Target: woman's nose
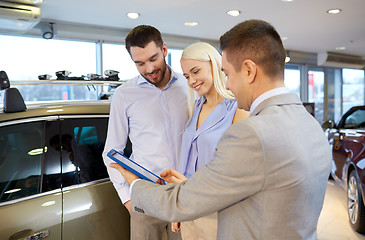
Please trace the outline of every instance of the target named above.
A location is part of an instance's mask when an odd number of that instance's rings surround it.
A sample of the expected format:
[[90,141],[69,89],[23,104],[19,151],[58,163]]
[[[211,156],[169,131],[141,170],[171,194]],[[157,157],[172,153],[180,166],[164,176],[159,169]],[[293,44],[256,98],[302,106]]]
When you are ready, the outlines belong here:
[[196,82],[196,81],[193,77],[189,77],[188,84],[189,86],[193,88],[193,84],[197,83]]

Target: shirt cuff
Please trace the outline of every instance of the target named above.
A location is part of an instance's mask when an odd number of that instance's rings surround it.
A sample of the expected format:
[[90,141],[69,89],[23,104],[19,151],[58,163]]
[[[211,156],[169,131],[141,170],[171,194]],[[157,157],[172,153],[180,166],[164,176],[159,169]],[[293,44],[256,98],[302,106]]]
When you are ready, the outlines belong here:
[[130,186],[129,190],[130,196],[132,193],[132,189],[135,183],[138,181],[143,180],[141,179],[137,179],[133,181]]

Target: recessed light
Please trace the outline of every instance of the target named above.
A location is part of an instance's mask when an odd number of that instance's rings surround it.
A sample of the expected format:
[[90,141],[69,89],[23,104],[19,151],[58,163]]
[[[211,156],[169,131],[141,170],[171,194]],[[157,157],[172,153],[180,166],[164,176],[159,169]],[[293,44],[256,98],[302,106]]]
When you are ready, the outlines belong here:
[[327,12],[327,13],[332,14],[337,14],[341,12],[343,10],[339,9],[329,9]]
[[283,37],[281,38],[283,42],[284,41],[288,39],[288,37]]
[[295,0],[282,0],[280,1],[287,2],[291,2]]
[[198,24],[198,22],[185,22],[184,25],[187,26],[191,27],[199,25]]
[[340,47],[336,47],[336,50],[345,50],[347,48],[343,46]]
[[136,19],[139,18],[140,14],[135,12],[131,12],[127,13],[127,16],[132,19]]
[[235,17],[240,15],[240,11],[238,10],[231,10],[227,12],[228,15],[233,16]]

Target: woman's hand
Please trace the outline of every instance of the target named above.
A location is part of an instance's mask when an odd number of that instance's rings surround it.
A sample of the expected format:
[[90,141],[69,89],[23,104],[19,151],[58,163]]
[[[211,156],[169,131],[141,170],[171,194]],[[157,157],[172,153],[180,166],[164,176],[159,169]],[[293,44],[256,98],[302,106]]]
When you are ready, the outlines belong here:
[[175,183],[180,183],[187,180],[187,179],[184,175],[173,169],[169,169],[164,171],[159,175],[167,182],[170,183],[174,182]]
[[181,228],[181,223],[179,222],[172,222],[171,224],[171,228],[172,232],[180,232]]

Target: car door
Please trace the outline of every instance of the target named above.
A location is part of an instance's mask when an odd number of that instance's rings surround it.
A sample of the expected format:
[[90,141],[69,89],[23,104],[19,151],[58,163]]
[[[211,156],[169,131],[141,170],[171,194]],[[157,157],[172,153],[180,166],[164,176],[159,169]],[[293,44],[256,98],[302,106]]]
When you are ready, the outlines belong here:
[[350,164],[357,164],[359,157],[364,151],[364,136],[365,110],[358,109],[344,115],[340,122],[338,127],[336,131],[334,131],[331,144],[333,149],[334,169],[335,174],[342,182],[342,184],[346,184],[347,176],[347,170]]
[[[47,167],[48,155],[48,151],[45,140],[48,132],[58,131],[58,126],[57,117],[45,117],[31,119],[6,122],[0,124],[0,235],[0,239],[41,239],[45,238],[59,240],[61,239],[62,201],[60,186],[60,173],[56,168],[53,172],[54,182],[47,178]],[[54,160],[59,165],[60,159],[58,154]]]
[[81,116],[62,116],[60,121],[61,127],[62,162],[63,202],[63,224],[62,231],[64,240],[75,239],[129,239],[129,214],[121,202],[112,184],[109,180],[107,171],[103,161],[102,154],[104,147],[107,132],[108,116],[95,115],[91,116],[79,115]]

